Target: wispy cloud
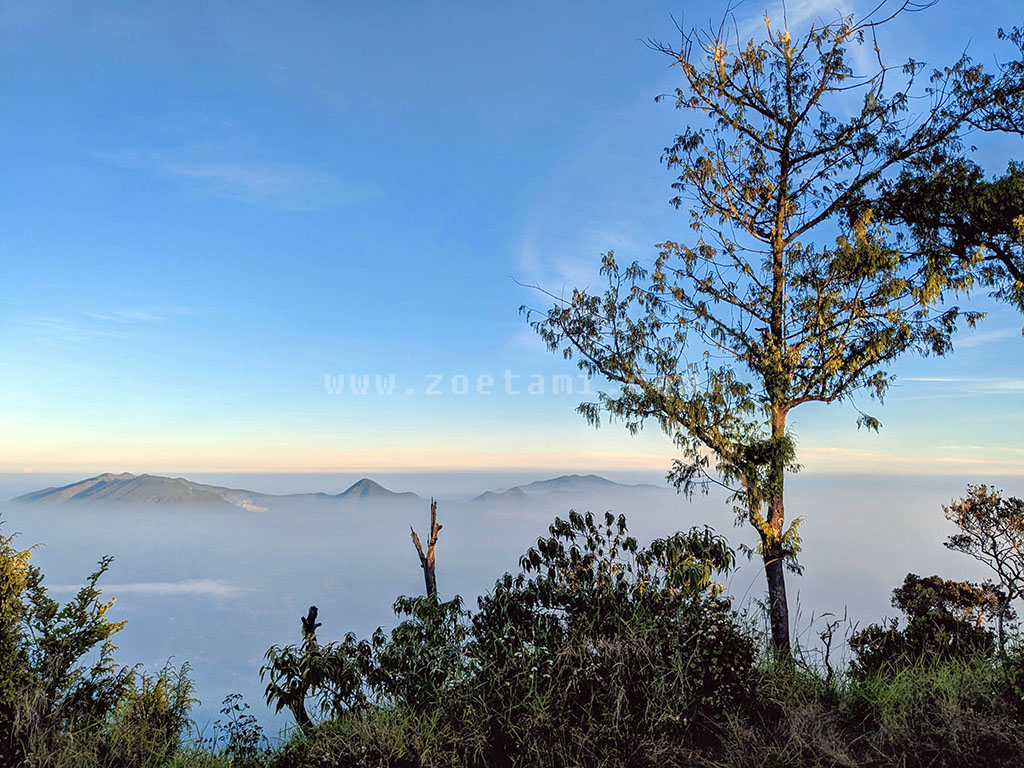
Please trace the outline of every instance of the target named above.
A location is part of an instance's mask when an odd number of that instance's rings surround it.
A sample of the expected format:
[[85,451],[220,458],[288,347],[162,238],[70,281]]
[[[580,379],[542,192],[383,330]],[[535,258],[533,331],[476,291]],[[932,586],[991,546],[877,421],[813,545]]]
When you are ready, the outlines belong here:
[[98,337],[106,338],[125,339],[129,337],[125,334],[104,328],[93,327],[83,324],[56,317],[41,317],[27,320],[24,324],[39,336],[53,340],[76,341],[81,341]]
[[183,305],[163,308],[126,308],[102,311],[84,311],[71,316],[47,316],[28,319],[23,324],[39,337],[53,341],[79,342],[97,338],[124,339],[131,338],[132,326],[147,325],[163,322],[175,317],[192,314],[193,310]]
[[545,343],[535,331],[525,324],[514,332],[506,340],[504,346],[505,351],[517,355],[530,354],[543,359],[549,359],[550,353],[546,347]]
[[970,348],[1004,340],[1014,338],[1020,339],[1022,331],[1018,328],[1009,327],[1007,328],[997,329],[984,332],[966,333],[953,341],[956,348]]
[[[636,256],[649,256],[655,252],[652,244],[640,242],[635,235],[635,227],[628,224],[597,226],[585,223],[574,226],[560,226],[545,213],[534,217],[527,225],[516,254],[517,278],[526,283],[536,283],[556,293],[584,287],[599,288],[608,282],[599,274],[601,254],[614,250],[626,264]],[[567,236],[568,231],[578,236],[572,238]]]
[[[788,27],[795,39],[803,37],[812,26],[819,29],[826,25],[833,24],[852,15],[855,22],[868,21],[864,14],[877,6],[878,12],[872,16],[872,20],[879,20],[896,9],[898,3],[891,0],[882,0],[880,5],[873,3],[863,7],[854,7],[855,3],[850,0],[778,0],[767,4],[746,3],[737,8],[738,32],[743,42],[751,38],[758,38],[765,33],[764,19],[767,15],[774,32]],[[847,47],[847,54],[855,72],[859,75],[871,75],[879,66],[869,40],[861,44],[853,43]]]
[[981,470],[997,474],[1016,473],[1024,470],[1024,461],[1016,450],[997,447],[969,447],[981,449],[968,451],[964,447],[952,445],[942,446],[936,452],[918,453],[902,453],[820,445],[806,447],[799,452],[801,461],[809,471],[873,472],[880,474],[898,473],[940,473],[948,471],[953,467],[969,468],[973,472]]
[[175,306],[166,308],[129,308],[105,311],[104,312],[90,311],[82,312],[83,315],[92,319],[116,323],[156,323],[166,321],[172,317],[177,316],[193,314],[192,310],[186,307]]
[[737,15],[740,21],[739,31],[742,36],[748,37],[757,35],[764,32],[764,20],[766,16],[771,22],[773,30],[779,30],[786,26],[795,34],[802,34],[813,24],[817,27],[834,22],[853,13],[850,3],[839,0],[784,0],[760,6],[754,3],[744,4],[737,9]]
[[130,148],[115,151],[97,152],[93,156],[109,164],[145,171],[161,176],[191,183],[204,194],[240,202],[272,204],[291,210],[310,210],[375,198],[381,194],[376,185],[348,182],[332,174],[289,163],[215,159],[191,156],[186,152]]
[[891,467],[907,465],[919,461],[919,458],[898,453],[830,446],[810,446],[801,450],[800,455],[801,461],[812,467],[818,464],[828,466],[839,464],[846,468],[856,470],[864,468],[872,468],[876,466],[887,466]]
[[[103,584],[103,593],[115,596],[119,594],[138,594],[176,596],[189,595],[217,597],[234,597],[247,591],[246,589],[221,580],[213,579],[197,579],[175,582],[133,582],[117,584]],[[50,591],[61,593],[74,593],[86,585],[80,584],[75,585],[47,585]]]
[[1013,447],[1009,446],[1001,446],[995,445],[991,446],[968,444],[965,445],[955,444],[940,446],[940,450],[971,451],[983,451],[996,454],[1004,453],[1017,454],[1024,454],[1024,448]]
[[981,395],[985,394],[996,395],[1024,393],[1024,379],[1019,378],[989,377],[901,377],[901,381],[909,381],[947,385],[953,390]]

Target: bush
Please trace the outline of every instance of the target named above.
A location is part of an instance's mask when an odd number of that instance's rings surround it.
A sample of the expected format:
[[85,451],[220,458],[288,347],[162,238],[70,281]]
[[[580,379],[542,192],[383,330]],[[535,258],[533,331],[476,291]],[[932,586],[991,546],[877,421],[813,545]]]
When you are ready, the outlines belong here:
[[101,733],[100,762],[107,766],[164,765],[177,754],[182,745],[182,735],[190,725],[189,711],[195,700],[192,696],[194,685],[188,676],[189,668],[186,663],[178,670],[168,664],[156,676],[136,672]]
[[737,713],[726,720],[720,752],[701,764],[735,768],[766,766],[776,768],[809,768],[821,766],[932,768],[961,768],[965,766],[1024,766],[1024,725],[1006,695],[1004,671],[989,657],[963,657],[952,659],[926,656],[915,661],[856,678],[846,675],[822,677],[819,671],[799,664],[772,663],[755,669],[754,704],[746,714]]
[[953,658],[927,657],[895,669],[869,675],[851,685],[847,699],[849,716],[855,725],[870,732],[872,745],[880,754],[890,755],[894,763],[911,766],[1020,765],[1024,759],[1024,730],[1020,721],[1014,718],[1011,706],[1000,689],[1001,670],[986,654]]
[[110,565],[111,558],[103,558],[73,599],[63,606],[48,595],[41,570],[31,564],[31,550],[18,550],[12,537],[0,535],[0,766],[66,765],[140,766],[165,764],[178,751],[192,701],[187,666],[177,671],[169,666],[155,676],[144,675],[136,668],[117,665],[112,638],[125,622],[112,622],[105,617],[114,600],[102,601],[97,584]]
[[[716,724],[745,700],[755,645],[750,633],[741,627],[713,577],[733,566],[733,554],[722,538],[703,528],[661,539],[642,549],[628,534],[624,518],[606,515],[602,521],[572,511],[567,520],[556,519],[542,539],[521,558],[519,575],[505,574],[473,613],[464,612],[459,598],[445,604],[433,598],[399,598],[395,613],[407,617],[388,636],[379,630],[369,642],[349,636],[340,645],[273,648],[268,656],[268,697],[281,703],[280,692],[303,691],[320,706],[327,719],[293,739],[279,758],[290,764],[422,765],[648,765],[682,760],[684,742],[704,745],[714,740]],[[326,670],[328,656],[341,676],[309,676],[310,669]]]
[[917,663],[925,657],[934,657],[939,661],[978,656],[991,656],[995,648],[994,635],[984,624],[987,618],[993,616],[1001,602],[998,592],[989,584],[980,585],[946,580],[936,576],[924,578],[909,573],[902,586],[893,591],[892,604],[905,615],[905,627],[900,630],[898,620],[893,620],[886,626],[872,624],[850,637],[850,647],[854,654],[851,669],[854,675],[861,678],[887,670],[895,672],[902,666]]
[[627,534],[625,520],[607,515],[600,526],[591,515],[570,514],[568,520],[555,520],[546,537],[520,559],[522,574],[503,576],[473,618],[471,653],[482,671],[475,680],[479,707],[489,715],[488,730],[506,753],[514,754],[524,745],[523,763],[548,764],[585,759],[588,751],[609,761],[646,762],[644,746],[657,741],[659,750],[684,738],[708,738],[711,724],[744,697],[755,645],[749,635],[741,630],[712,576],[733,566],[733,555],[723,540],[706,529],[657,540],[644,550]]

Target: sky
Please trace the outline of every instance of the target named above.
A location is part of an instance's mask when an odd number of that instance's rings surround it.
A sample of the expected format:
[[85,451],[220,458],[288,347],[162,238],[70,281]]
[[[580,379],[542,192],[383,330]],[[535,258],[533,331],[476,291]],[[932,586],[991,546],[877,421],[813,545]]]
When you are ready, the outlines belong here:
[[[0,472],[376,472],[511,469],[664,471],[674,455],[670,441],[653,427],[632,438],[617,424],[594,430],[574,410],[590,388],[570,363],[547,351],[519,313],[519,306],[547,307],[530,283],[555,292],[594,284],[601,253],[649,260],[657,243],[685,236],[687,218],[670,207],[672,175],[658,162],[662,150],[685,125],[684,116],[654,98],[679,84],[678,72],[644,40],[676,40],[675,19],[687,26],[722,17],[721,2],[328,3],[7,1],[0,3],[0,83],[5,113],[0,132]],[[899,379],[882,405],[856,401],[883,421],[880,434],[856,429],[854,407],[803,407],[792,419],[802,462],[808,472],[1024,475],[1024,318],[977,295],[971,304],[990,313],[977,330],[961,333],[949,358],[902,358],[893,369]],[[973,4],[945,1],[883,29],[881,43],[888,57],[944,63],[964,50],[989,64],[999,55],[995,28],[1022,23],[1017,0]],[[875,3],[803,0],[785,8],[793,31]],[[748,1],[735,7],[737,29],[756,36],[764,13],[781,19],[780,4]],[[996,172],[1021,148],[1006,141],[981,145],[979,160]]]

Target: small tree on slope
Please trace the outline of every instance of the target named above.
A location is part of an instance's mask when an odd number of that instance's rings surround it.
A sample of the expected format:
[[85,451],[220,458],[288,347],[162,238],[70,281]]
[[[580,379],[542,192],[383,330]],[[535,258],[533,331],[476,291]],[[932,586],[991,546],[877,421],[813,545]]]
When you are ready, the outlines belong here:
[[998,647],[1001,655],[1005,650],[1004,621],[1013,600],[1024,597],[1024,501],[1016,497],[1003,498],[1000,491],[991,490],[984,485],[969,487],[967,497],[943,507],[946,518],[958,526],[960,532],[949,537],[944,545],[950,549],[968,554],[988,566],[997,575],[998,601],[996,613]]

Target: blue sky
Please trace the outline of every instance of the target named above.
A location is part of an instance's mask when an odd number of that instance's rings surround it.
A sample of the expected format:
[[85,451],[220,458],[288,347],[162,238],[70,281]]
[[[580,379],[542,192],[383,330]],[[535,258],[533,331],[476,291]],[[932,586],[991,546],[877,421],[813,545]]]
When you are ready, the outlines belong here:
[[[668,440],[653,429],[633,439],[617,426],[593,431],[574,411],[580,393],[552,395],[553,376],[577,371],[543,349],[516,310],[544,301],[514,281],[561,287],[594,284],[598,255],[611,248],[626,258],[650,258],[654,244],[686,232],[686,218],[669,207],[671,177],[658,162],[661,149],[682,126],[682,115],[653,99],[677,84],[669,62],[641,41],[675,38],[672,14],[690,24],[720,16],[724,3],[83,3],[7,1],[0,6],[0,82],[5,107],[0,152],[0,471],[372,471],[426,469],[664,469],[673,455]],[[901,381],[877,413],[885,425],[879,435],[856,430],[852,407],[802,409],[793,419],[804,465],[812,471],[1024,473],[1024,363],[1021,316],[977,298],[991,316],[946,359],[902,359],[895,369]],[[1019,3],[1008,0],[978,6],[945,0],[929,12],[905,18],[883,32],[882,47],[893,61],[910,56],[942,64],[964,49],[986,62],[996,56],[995,28],[1021,23]],[[806,0],[787,4],[792,29],[874,3]],[[780,18],[779,4],[747,2],[737,8],[737,25],[755,34],[764,11]],[[1009,141],[982,146],[981,160],[994,172],[1022,153]],[[373,394],[374,376],[396,384],[391,395]],[[340,375],[348,387],[329,395],[324,378]],[[367,375],[371,392],[354,395],[351,386]],[[529,382],[544,382],[545,394],[526,394]],[[504,371],[520,377],[505,394]]]

